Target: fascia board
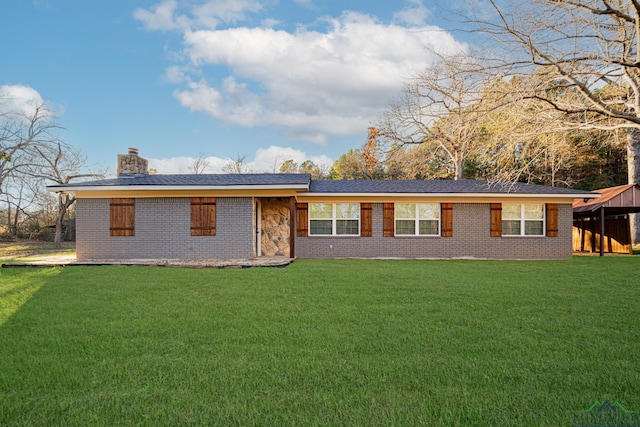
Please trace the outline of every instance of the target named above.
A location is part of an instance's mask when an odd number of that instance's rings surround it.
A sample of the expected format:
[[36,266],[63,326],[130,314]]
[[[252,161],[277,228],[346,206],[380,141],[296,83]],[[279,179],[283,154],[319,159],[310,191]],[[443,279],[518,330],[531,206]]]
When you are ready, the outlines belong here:
[[539,193],[535,194],[531,193],[325,193],[307,192],[305,193],[298,193],[297,196],[302,197],[390,197],[388,198],[399,197],[405,198],[410,197],[443,197],[466,198],[487,198],[491,199],[500,198],[563,198],[586,199],[584,198],[595,199],[601,197],[600,194],[571,194]]
[[182,191],[205,190],[223,191],[246,190],[308,190],[308,185],[304,184],[294,185],[289,185],[282,184],[278,185],[236,185],[218,186],[200,185],[194,186],[185,185],[181,186],[161,185],[137,185],[115,186],[59,186],[55,185],[47,186],[47,190],[51,192],[68,192],[91,191]]

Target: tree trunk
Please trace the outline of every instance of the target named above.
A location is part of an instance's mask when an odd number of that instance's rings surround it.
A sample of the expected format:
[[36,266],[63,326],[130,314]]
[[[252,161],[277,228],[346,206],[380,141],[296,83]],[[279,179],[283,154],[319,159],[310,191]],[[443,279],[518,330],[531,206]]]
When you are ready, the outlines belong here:
[[58,211],[56,217],[55,231],[54,238],[54,248],[61,248],[62,244],[62,224],[63,220],[66,210],[66,204],[63,199],[63,195],[58,193]]
[[18,227],[20,210],[17,206],[14,213],[12,228],[11,229],[11,234],[13,237],[17,237],[18,231]]
[[460,157],[454,159],[455,169],[454,181],[455,180],[460,180],[464,179],[464,156],[458,156]]
[[10,205],[7,200],[7,229],[10,237],[11,235],[12,237],[12,222],[11,205]]
[[[628,184],[640,184],[640,129],[633,128],[628,130],[627,137],[627,150],[628,172]],[[631,214],[630,218],[631,234],[634,245],[640,243],[640,214]]]

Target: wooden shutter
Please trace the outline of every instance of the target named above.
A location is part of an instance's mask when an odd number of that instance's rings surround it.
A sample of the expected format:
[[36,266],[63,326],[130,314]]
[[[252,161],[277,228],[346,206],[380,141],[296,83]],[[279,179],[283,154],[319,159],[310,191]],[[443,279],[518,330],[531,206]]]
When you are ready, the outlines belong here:
[[216,197],[191,197],[191,236],[216,236]]
[[110,202],[110,236],[134,236],[135,232],[134,228],[135,222],[135,199],[131,198],[112,198]]
[[502,203],[491,203],[491,223],[490,227],[491,233],[491,237],[502,237]]
[[441,203],[441,237],[453,237],[453,203]]
[[297,203],[296,205],[297,219],[296,217],[297,235],[299,237],[308,237],[308,203]]
[[372,203],[360,203],[360,208],[361,218],[360,217],[361,224],[360,236],[364,237],[372,237]]
[[549,237],[558,237],[558,204],[546,204],[546,235]]
[[383,208],[383,237],[394,237],[394,223],[395,219],[394,218],[395,214],[394,207],[394,203],[384,203]]

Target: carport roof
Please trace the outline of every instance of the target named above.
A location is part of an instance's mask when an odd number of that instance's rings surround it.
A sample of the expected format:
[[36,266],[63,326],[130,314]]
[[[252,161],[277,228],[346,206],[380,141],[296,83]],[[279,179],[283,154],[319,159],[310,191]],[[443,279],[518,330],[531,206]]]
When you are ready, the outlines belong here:
[[619,186],[595,190],[594,191],[602,196],[595,199],[576,199],[573,204],[574,217],[584,217],[593,216],[599,209],[604,207],[607,214],[615,215],[640,212],[640,186],[637,184],[628,184]]

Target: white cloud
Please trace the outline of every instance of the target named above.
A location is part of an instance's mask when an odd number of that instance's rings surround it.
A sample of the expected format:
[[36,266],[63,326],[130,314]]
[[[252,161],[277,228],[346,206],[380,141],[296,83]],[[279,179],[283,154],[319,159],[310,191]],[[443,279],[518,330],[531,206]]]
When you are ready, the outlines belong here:
[[423,26],[431,12],[423,5],[423,0],[408,0],[408,6],[401,10],[394,13],[394,20],[400,23],[407,24],[411,26]]
[[261,25],[264,28],[273,28],[281,24],[281,21],[272,18],[269,18],[262,20]]
[[171,83],[175,84],[182,83],[189,81],[190,79],[188,75],[189,73],[189,67],[181,66],[172,66],[168,67],[162,80],[167,83]]
[[207,28],[216,28],[219,22],[231,23],[244,20],[248,12],[254,13],[259,12],[262,8],[260,1],[254,0],[209,0],[200,5],[192,6],[192,12],[195,18],[197,25]]
[[[174,96],[185,108],[206,113],[225,123],[248,127],[263,126],[284,127],[292,137],[320,144],[325,144],[329,135],[349,136],[362,134],[411,75],[437,60],[437,54],[466,51],[467,47],[441,28],[422,24],[429,13],[420,0],[408,0],[408,7],[396,13],[394,23],[384,23],[372,16],[354,12],[345,12],[339,17],[322,19],[315,25],[325,24],[325,30],[315,30],[300,26],[294,31],[276,30],[272,25],[240,26],[218,29],[215,21],[236,22],[245,18],[245,14],[260,11],[258,0],[226,0],[208,1],[198,7],[188,8],[186,0],[182,8],[175,8],[175,0],[166,0],[160,4],[173,11],[171,20],[163,18],[159,5],[149,13],[158,15],[158,21],[169,27],[182,18],[181,10],[189,9],[189,24],[184,28],[182,57],[189,59],[167,69],[166,79],[180,85],[174,92]],[[141,19],[145,15],[137,11],[139,18],[151,28],[154,21]]]
[[[154,169],[159,174],[172,174],[191,173],[194,163],[197,159],[192,157],[184,156],[164,159],[158,159],[148,158],[150,169]],[[228,160],[216,157],[211,156],[203,158],[207,166],[204,173],[221,173],[223,167]]]
[[176,9],[178,5],[176,0],[166,0],[155,5],[149,10],[139,8],[135,10],[133,14],[134,18],[142,22],[147,30],[171,30],[179,27],[179,22],[187,24],[184,15],[177,17],[174,16]]
[[254,126],[276,125],[288,127],[293,135],[319,143],[326,139],[325,135],[354,135],[362,132],[413,72],[434,61],[436,57],[428,51],[451,52],[467,49],[454,40],[452,36],[436,27],[423,27],[411,30],[397,25],[385,25],[366,15],[351,12],[329,22],[331,29],[326,33],[301,29],[293,33],[266,28],[234,28],[220,31],[204,30],[184,32],[185,49],[193,67],[226,66],[231,68],[233,75],[214,86],[205,78],[174,93],[182,105],[194,111],[203,111],[222,121],[249,127]]
[[[273,145],[265,149],[258,149],[254,154],[253,160],[245,162],[245,166],[251,171],[265,173],[277,173],[282,163],[290,159],[301,165],[305,160],[311,160],[317,165],[328,170],[333,163],[332,159],[324,155],[318,156],[310,156],[300,150],[288,147],[282,147]],[[197,159],[192,157],[173,157],[175,158],[159,159],[148,158],[149,164],[149,168],[155,169],[158,174],[170,174],[189,173],[194,163]],[[224,159],[218,157],[210,156],[203,159],[208,166],[203,173],[223,173],[223,167],[233,160],[229,158]]]
[[10,117],[14,118],[17,116],[29,117],[33,115],[37,107],[41,107],[45,102],[41,95],[34,89],[28,86],[20,85],[2,85],[0,88],[0,117],[4,116],[5,118]]
[[221,23],[231,23],[244,20],[247,12],[255,13],[263,9],[259,0],[208,0],[200,3],[195,0],[164,0],[152,6],[149,10],[141,8],[136,9],[133,14],[134,18],[142,22],[147,30],[164,30],[185,29],[193,27],[214,29]]

